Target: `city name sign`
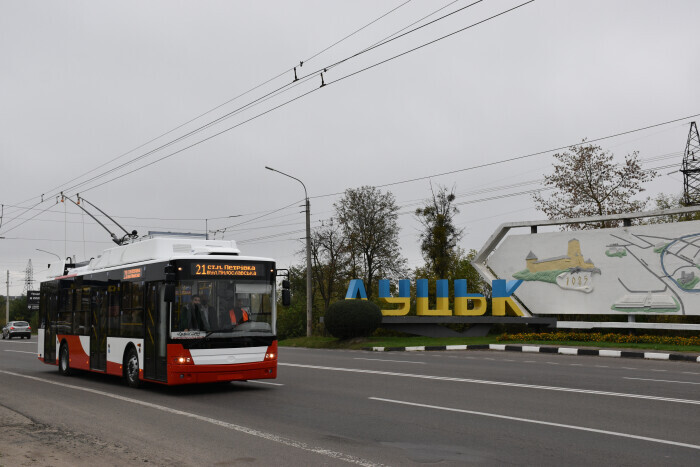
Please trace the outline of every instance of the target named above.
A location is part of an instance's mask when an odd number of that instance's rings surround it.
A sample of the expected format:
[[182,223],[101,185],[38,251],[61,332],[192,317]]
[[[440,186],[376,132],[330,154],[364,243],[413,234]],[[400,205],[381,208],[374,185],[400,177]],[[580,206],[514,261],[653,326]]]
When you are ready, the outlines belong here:
[[[436,306],[433,310],[429,308],[428,297],[428,279],[416,279],[416,316],[483,316],[487,310],[487,300],[484,296],[479,294],[467,293],[467,279],[458,279],[453,281],[454,301],[454,310],[449,309],[449,280],[441,279],[436,281]],[[511,296],[521,284],[523,280],[492,280],[492,316],[525,316]],[[411,281],[407,279],[399,280],[399,292],[397,297],[390,296],[390,281],[386,279],[378,280],[378,294],[380,302],[398,306],[395,308],[381,309],[383,316],[404,316],[409,313],[411,306]],[[367,300],[367,296],[363,281],[359,279],[352,279],[349,285],[345,299],[356,299]],[[473,301],[473,308],[468,309],[468,300]]]

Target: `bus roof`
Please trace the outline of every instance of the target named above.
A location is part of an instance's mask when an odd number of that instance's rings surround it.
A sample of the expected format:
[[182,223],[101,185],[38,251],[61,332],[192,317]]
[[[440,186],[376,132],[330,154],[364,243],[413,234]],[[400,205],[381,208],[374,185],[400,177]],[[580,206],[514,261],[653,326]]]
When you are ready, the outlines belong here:
[[138,263],[148,263],[164,261],[175,259],[199,259],[203,256],[215,255],[215,259],[228,260],[243,260],[274,261],[273,259],[256,257],[242,257],[235,241],[231,240],[209,240],[198,238],[157,237],[145,237],[127,244],[108,249],[96,258],[92,258],[87,265],[69,269],[69,274],[74,275],[88,274],[94,272],[117,268]]

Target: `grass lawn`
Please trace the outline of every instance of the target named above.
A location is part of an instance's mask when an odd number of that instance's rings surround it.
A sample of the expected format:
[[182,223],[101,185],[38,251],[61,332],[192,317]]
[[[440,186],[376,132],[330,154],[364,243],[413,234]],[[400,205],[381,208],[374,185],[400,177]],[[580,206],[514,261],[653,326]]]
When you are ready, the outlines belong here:
[[371,347],[395,347],[426,346],[492,344],[517,344],[584,347],[621,348],[648,350],[671,351],[690,353],[700,352],[700,346],[680,346],[660,344],[643,344],[595,342],[565,341],[560,342],[552,341],[498,341],[496,336],[466,338],[462,337],[454,338],[432,338],[415,336],[417,337],[381,337],[359,338],[342,341],[332,337],[303,337],[283,340],[279,342],[279,346],[315,348],[342,349],[361,349]]

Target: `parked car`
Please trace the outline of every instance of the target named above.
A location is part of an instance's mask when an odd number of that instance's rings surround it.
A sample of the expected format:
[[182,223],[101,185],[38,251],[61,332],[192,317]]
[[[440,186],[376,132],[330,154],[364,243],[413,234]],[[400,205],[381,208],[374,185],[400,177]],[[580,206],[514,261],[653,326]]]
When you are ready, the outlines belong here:
[[28,322],[24,321],[10,321],[3,327],[2,332],[2,339],[10,339],[15,336],[30,339],[31,337],[31,328]]

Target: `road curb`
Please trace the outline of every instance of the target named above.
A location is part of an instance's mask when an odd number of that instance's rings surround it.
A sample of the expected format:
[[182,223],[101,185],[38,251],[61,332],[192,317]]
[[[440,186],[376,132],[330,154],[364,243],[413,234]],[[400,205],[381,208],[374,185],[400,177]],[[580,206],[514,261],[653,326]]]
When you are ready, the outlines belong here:
[[455,345],[433,346],[387,347],[369,347],[362,349],[367,351],[382,352],[405,351],[409,352],[416,351],[437,351],[460,350],[488,350],[541,353],[555,353],[565,355],[575,355],[594,356],[618,358],[630,358],[660,360],[700,362],[700,356],[685,354],[658,352],[630,351],[624,350],[578,348],[549,346],[522,345],[503,344],[483,344],[479,345]]

